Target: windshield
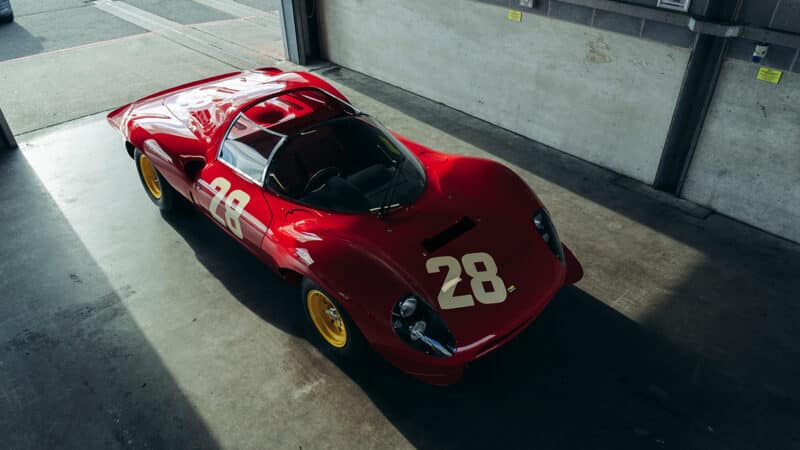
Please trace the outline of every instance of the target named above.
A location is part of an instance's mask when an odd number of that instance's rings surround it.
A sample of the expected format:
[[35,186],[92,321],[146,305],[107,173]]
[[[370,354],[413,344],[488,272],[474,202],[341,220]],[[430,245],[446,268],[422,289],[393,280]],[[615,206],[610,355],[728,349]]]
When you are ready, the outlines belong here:
[[250,106],[239,114],[232,124],[224,141],[216,157],[254,182],[263,183],[263,175],[270,156],[275,149],[281,146],[286,138],[308,128],[310,124],[325,123],[333,118],[358,115],[358,111],[350,105],[324,91],[313,89],[299,89],[268,98]]
[[383,206],[394,207],[412,203],[422,192],[425,185],[425,173],[419,161],[399,142],[378,123],[364,115],[337,118],[309,128],[291,137],[275,152],[267,170],[267,187],[275,192],[307,205],[336,212],[361,212],[376,211]]

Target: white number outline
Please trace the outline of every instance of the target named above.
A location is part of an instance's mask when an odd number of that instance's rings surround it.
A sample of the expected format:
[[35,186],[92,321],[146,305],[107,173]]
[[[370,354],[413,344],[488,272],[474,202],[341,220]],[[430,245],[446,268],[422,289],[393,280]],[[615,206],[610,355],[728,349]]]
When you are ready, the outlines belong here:
[[[209,210],[212,216],[218,221],[229,229],[238,239],[243,239],[243,234],[241,226],[240,218],[250,200],[250,196],[246,192],[239,190],[234,190],[228,195],[231,185],[230,181],[222,177],[216,177],[210,184],[211,187],[215,194],[211,200]],[[218,214],[217,209],[224,199],[225,214],[224,218]]]
[[[429,258],[426,262],[427,274],[439,273],[444,266],[448,269],[439,292],[438,299],[440,305],[443,310],[454,309],[474,306],[475,300],[483,304],[496,304],[501,303],[507,299],[507,291],[504,281],[497,275],[498,269],[494,260],[490,254],[483,252],[477,252],[463,255],[460,262],[452,256],[441,256]],[[462,280],[461,276],[462,268],[471,278],[470,283],[472,294],[454,295],[458,285]],[[493,291],[486,291],[484,283],[491,283]],[[485,270],[479,270],[476,263],[483,263]]]

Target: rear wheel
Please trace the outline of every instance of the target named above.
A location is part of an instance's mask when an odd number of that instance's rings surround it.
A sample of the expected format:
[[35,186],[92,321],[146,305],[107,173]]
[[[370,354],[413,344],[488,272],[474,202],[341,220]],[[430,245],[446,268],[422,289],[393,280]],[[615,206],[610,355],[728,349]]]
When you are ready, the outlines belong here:
[[366,345],[363,337],[358,329],[344,309],[328,294],[311,280],[304,278],[302,284],[302,305],[306,334],[309,340],[323,352],[336,358],[354,359],[362,354]]
[[158,171],[147,156],[137,149],[134,152],[134,158],[138,174],[145,190],[152,202],[162,211],[167,212],[174,209],[176,194],[174,190]]

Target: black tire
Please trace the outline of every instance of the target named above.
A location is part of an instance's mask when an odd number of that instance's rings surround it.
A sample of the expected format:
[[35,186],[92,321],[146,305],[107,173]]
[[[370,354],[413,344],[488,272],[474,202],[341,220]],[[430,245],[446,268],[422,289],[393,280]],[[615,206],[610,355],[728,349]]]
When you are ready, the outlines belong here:
[[[323,353],[336,360],[345,361],[350,361],[358,359],[363,356],[367,347],[366,341],[358,328],[344,309],[341,304],[315,283],[307,278],[303,278],[301,285],[301,305],[304,328],[308,340]],[[312,319],[308,304],[308,294],[313,291],[318,291],[325,295],[334,305],[344,323],[347,336],[345,345],[341,347],[334,346],[324,338]]]
[[9,23],[13,22],[14,18],[14,15],[12,11],[11,13],[5,16],[0,16],[0,23]]
[[169,184],[157,169],[150,163],[157,179],[160,190],[160,195],[156,196],[148,185],[142,170],[142,166],[143,158],[147,160],[147,156],[142,153],[139,149],[135,149],[134,154],[134,160],[139,178],[146,193],[153,203],[163,212],[172,212],[175,208],[176,200],[180,195]]

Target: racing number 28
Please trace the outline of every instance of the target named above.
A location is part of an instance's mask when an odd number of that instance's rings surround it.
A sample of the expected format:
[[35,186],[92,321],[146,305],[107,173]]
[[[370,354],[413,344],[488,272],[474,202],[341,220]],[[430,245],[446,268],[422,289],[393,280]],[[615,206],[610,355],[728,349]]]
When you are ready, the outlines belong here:
[[[211,188],[215,191],[215,195],[211,200],[209,209],[213,217],[228,228],[239,239],[243,239],[243,234],[240,221],[240,217],[250,200],[250,196],[246,193],[240,190],[234,190],[227,196],[232,184],[226,179],[222,177],[217,177],[210,184]],[[217,213],[218,206],[224,199],[225,211],[224,218]]]
[[[449,256],[432,257],[426,261],[426,268],[428,273],[435,273],[440,272],[442,268],[447,268],[447,272],[439,293],[438,300],[442,309],[451,309],[474,306],[474,300],[484,304],[494,304],[506,301],[507,293],[504,281],[497,275],[498,267],[490,254],[483,252],[465,254],[462,258],[460,263],[456,258]],[[461,282],[462,265],[464,270],[471,278],[470,283],[472,294],[455,295],[456,286]],[[483,264],[482,271],[477,264]],[[487,284],[492,288],[487,290]]]

